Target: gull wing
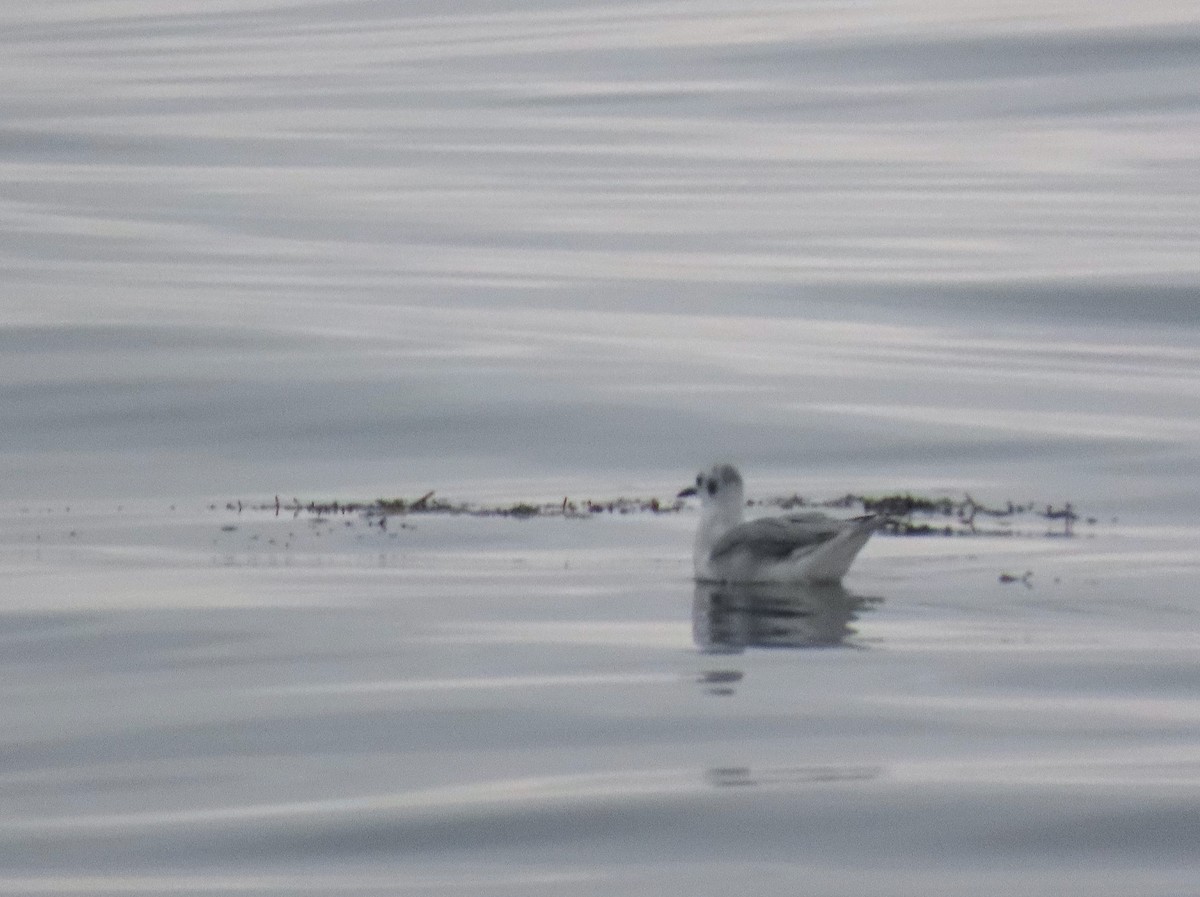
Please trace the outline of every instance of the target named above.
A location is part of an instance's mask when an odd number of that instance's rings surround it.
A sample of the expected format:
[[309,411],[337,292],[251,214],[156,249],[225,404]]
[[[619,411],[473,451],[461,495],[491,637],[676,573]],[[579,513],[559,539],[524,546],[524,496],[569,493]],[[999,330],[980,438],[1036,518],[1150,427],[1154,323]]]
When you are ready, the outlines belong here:
[[755,558],[782,560],[799,551],[805,555],[831,540],[846,528],[848,522],[831,518],[818,512],[799,515],[765,518],[746,522],[733,527],[715,543],[710,553],[712,560],[737,551],[746,550]]

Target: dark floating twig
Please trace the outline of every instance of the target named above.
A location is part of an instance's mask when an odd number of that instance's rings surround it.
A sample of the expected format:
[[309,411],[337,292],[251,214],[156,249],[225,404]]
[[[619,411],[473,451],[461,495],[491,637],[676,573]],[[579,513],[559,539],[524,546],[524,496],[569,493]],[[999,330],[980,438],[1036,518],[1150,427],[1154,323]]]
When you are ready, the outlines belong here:
[[1071,503],[1067,502],[1062,509],[1056,509],[1048,504],[1042,516],[1049,520],[1062,520],[1064,523],[1064,532],[1061,534],[1068,537],[1073,535],[1073,524],[1078,518],[1074,511]]
[[1032,571],[1027,571],[1019,576],[1005,572],[1000,574],[999,578],[999,582],[1003,584],[1021,583],[1027,588],[1033,589],[1031,578],[1033,574]]
[[[849,493],[832,499],[808,500],[795,493],[747,501],[748,506],[777,508],[784,511],[806,508],[857,510],[867,514],[880,514],[887,519],[881,531],[891,535],[922,536],[1017,535],[1016,525],[1038,518],[1063,522],[1063,529],[1045,534],[1063,537],[1073,537],[1075,522],[1080,519],[1069,501],[1059,508],[1049,504],[1007,502],[1000,507],[982,504],[966,493],[960,501],[944,496],[927,496],[905,493],[871,496]],[[342,515],[365,515],[387,532],[387,517],[431,514],[526,519],[537,517],[581,519],[598,515],[665,514],[679,513],[685,506],[681,499],[637,498],[623,497],[604,500],[573,500],[567,495],[560,501],[537,503],[522,501],[511,504],[453,502],[436,496],[436,490],[430,490],[416,498],[381,498],[372,502],[354,501],[302,502],[297,498],[285,503],[276,495],[273,502],[256,505],[231,500],[225,508],[240,513],[244,508],[275,513],[290,511],[295,518],[304,513],[321,520]]]

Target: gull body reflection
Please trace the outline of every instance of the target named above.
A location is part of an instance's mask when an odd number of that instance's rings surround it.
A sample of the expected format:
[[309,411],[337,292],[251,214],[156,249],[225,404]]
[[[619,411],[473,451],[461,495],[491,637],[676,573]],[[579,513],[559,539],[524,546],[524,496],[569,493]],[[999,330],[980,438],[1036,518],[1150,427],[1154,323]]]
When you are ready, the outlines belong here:
[[695,587],[693,607],[693,639],[704,653],[741,653],[746,647],[788,648],[836,647],[844,644],[856,631],[852,625],[864,607],[882,600],[853,594],[840,585],[770,584],[730,584],[697,582]]

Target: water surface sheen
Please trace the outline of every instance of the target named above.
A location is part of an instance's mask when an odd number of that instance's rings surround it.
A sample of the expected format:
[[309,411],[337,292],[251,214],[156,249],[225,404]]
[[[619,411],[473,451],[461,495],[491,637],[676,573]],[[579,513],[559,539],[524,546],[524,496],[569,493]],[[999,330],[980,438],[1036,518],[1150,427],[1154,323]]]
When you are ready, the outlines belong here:
[[[1193,894],[1198,876],[1194,837],[1199,769],[1195,510],[1200,470],[1200,16],[1185,4],[885,2],[308,2],[304,0],[61,0],[0,7],[0,768],[0,894],[331,894]],[[668,494],[723,457],[742,464],[750,496],[915,490],[991,502],[1073,502],[1095,519],[1076,537],[874,539],[841,591],[789,594],[699,590],[688,580],[691,515],[531,520],[426,517],[383,530],[354,515],[323,521],[224,510],[226,501],[438,496],[502,501]]]
[[1116,12],[1073,3],[1042,11],[1014,1],[981,11],[963,3],[511,3],[251,2],[65,2],[0,12],[0,237],[5,302],[0,309],[0,451],[12,472],[2,490],[21,498],[330,491],[370,496],[408,488],[547,480],[664,488],[679,471],[726,455],[775,474],[851,486],[877,475],[880,488],[926,483],[1061,490],[1119,507],[1190,507],[1197,492],[1174,476],[1197,471],[1197,259],[1200,19],[1178,3],[1152,2]]
[[[1,561],[10,592],[0,623],[0,703],[6,723],[0,762],[0,889],[7,893],[561,893],[725,893],[749,885],[765,893],[940,894],[967,882],[982,893],[1037,894],[1085,886],[1089,894],[1185,894],[1197,871],[1192,827],[1200,783],[1195,529],[1167,533],[1115,528],[1072,540],[1036,536],[876,539],[841,589],[693,587],[679,545],[694,517],[622,517],[520,522],[499,518],[427,518],[393,537],[356,519],[313,522],[254,512],[139,509],[27,513],[3,519]],[[1032,569],[1028,584],[999,582],[998,571]]]

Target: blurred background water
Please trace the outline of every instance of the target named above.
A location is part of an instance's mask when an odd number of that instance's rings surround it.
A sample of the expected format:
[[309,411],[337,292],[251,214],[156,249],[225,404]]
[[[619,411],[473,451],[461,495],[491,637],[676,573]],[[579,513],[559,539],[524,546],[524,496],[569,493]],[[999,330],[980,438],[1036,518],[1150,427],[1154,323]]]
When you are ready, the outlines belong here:
[[[1196,506],[1200,450],[1200,12],[1186,2],[719,1],[586,4],[566,1],[47,0],[0,7],[0,864],[0,893],[811,894],[1194,894],[1199,756]],[[1101,519],[1079,538],[873,539],[840,593],[710,596],[689,582],[689,515],[569,521],[427,518],[384,532],[362,520],[226,513],[225,500],[440,495],[468,500],[666,494],[720,456],[740,462],[751,494],[926,490],[989,501],[1069,501]]]
[[908,2],[634,4],[342,2],[59,2],[0,11],[0,416],[5,495],[18,498],[295,493],[372,497],[421,489],[660,488],[718,455],[738,459],[761,476],[815,488],[967,487],[1166,512],[1192,507],[1198,456],[1200,205],[1200,17],[1185,4],[1152,1],[1127,10],[1083,4]]

